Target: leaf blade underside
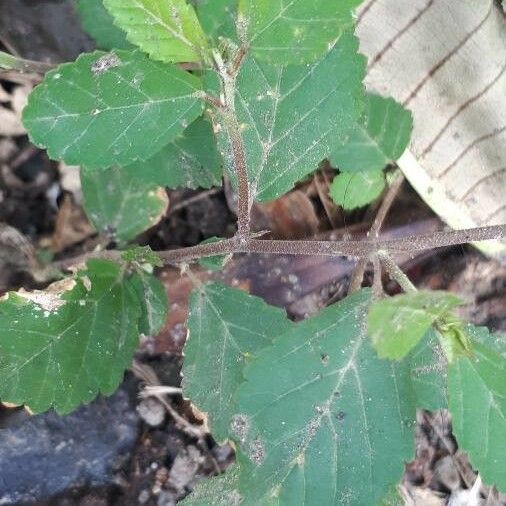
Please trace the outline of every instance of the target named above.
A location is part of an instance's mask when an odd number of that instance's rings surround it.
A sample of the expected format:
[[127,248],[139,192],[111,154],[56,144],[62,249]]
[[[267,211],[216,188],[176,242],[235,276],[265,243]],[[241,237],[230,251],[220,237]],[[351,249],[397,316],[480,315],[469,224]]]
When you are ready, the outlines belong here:
[[84,166],[81,170],[81,182],[84,200],[83,205],[90,220],[99,232],[116,241],[122,243],[134,238],[142,232],[157,224],[166,212],[169,204],[165,189],[159,187],[155,184],[141,181],[133,177],[121,168],[115,167],[103,170],[87,170]]
[[199,117],[187,127],[185,131],[147,161],[137,162],[122,169],[138,179],[170,188],[177,188],[181,187],[194,189],[199,188],[208,188],[221,185],[223,172],[222,167],[222,161],[219,156],[216,144],[216,139],[209,120],[204,117]]

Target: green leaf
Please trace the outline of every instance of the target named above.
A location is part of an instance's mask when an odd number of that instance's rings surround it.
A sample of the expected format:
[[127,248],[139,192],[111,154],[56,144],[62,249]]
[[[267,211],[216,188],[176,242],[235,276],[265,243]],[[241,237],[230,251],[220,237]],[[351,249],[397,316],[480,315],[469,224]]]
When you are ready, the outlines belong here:
[[207,118],[201,117],[196,120],[179,136],[146,162],[137,162],[124,168],[130,175],[142,180],[173,188],[181,187],[188,188],[209,188],[213,186],[222,186],[222,162],[217,150],[216,141],[211,124]]
[[506,456],[506,359],[492,349],[479,343],[474,343],[473,356],[469,357],[460,356],[449,368],[449,408],[452,415],[452,427],[460,448],[469,455],[472,465],[476,467],[485,482],[496,485],[500,491],[506,492],[506,476],[505,470]]
[[391,487],[384,497],[381,499],[378,506],[405,506],[406,503],[400,495],[397,485]]
[[164,286],[161,281],[151,274],[140,268],[135,272],[130,281],[136,292],[141,303],[141,316],[139,322],[139,331],[145,335],[153,336],[159,333],[165,324],[168,311],[168,303],[167,294]]
[[23,114],[23,121],[33,142],[40,147],[47,148],[49,156],[54,159],[62,159],[69,165],[82,165],[94,168],[106,168],[116,164],[122,166],[138,160],[146,160],[179,135],[202,111],[202,102],[195,96],[201,85],[198,78],[173,66],[151,61],[140,52],[116,51],[112,53],[95,52],[81,55],[75,62],[64,64],[48,73],[43,81],[31,94]]
[[184,349],[185,359],[183,367],[183,392],[200,410],[208,414],[211,431],[218,440],[226,440],[233,408],[232,395],[243,379],[242,372],[246,361],[250,359],[261,349],[271,343],[272,338],[289,329],[292,324],[282,310],[268,305],[260,299],[237,289],[233,289],[217,283],[212,283],[195,290],[191,296],[188,322],[189,338]]
[[[227,255],[216,255],[214,256],[201,258],[198,263],[205,269],[213,272],[217,272],[223,269],[227,259]],[[217,237],[211,237],[201,242],[200,244],[207,244],[219,242],[224,239]]]
[[417,291],[419,292],[402,294],[380,300],[371,306],[368,316],[368,331],[379,356],[383,358],[394,359],[400,359],[416,346],[420,340],[430,329],[434,322],[462,303],[460,298],[448,292],[428,291]]
[[323,56],[346,29],[354,25],[352,14],[353,9],[359,4],[361,0],[341,0],[337,1],[321,0],[292,0],[288,1],[278,0],[239,0],[239,10],[238,29],[240,38],[246,39],[250,49],[257,58],[279,65],[311,63]]
[[153,252],[149,246],[136,246],[129,247],[129,248],[121,252],[121,257],[125,262],[136,263],[139,265],[148,265],[152,267],[161,267],[163,263],[160,257],[154,252]]
[[207,48],[207,42],[194,10],[185,0],[104,0],[104,4],[115,19],[115,23],[127,33],[128,40],[139,47],[154,59],[169,62],[196,62],[201,60]]
[[346,210],[351,210],[368,205],[379,197],[385,188],[386,184],[384,173],[381,170],[373,171],[353,173],[345,172],[340,173],[335,176],[329,190],[329,195],[336,204],[342,207]]
[[196,0],[194,1],[197,14],[205,33],[214,40],[218,40],[220,36],[232,39],[236,39],[236,28],[235,28],[237,13],[237,0]]
[[431,328],[408,355],[404,359],[409,368],[412,385],[417,399],[416,404],[417,408],[435,411],[435,410],[447,408],[448,403],[447,382],[447,361],[436,332]]
[[[236,82],[235,106],[244,141],[247,168],[255,199],[263,201],[276,198],[290,190],[297,181],[316,169],[319,163],[324,159],[341,143],[346,131],[358,118],[362,105],[362,78],[364,74],[364,58],[357,54],[358,42],[351,34],[345,34],[323,60],[312,66],[296,66],[284,67],[262,63],[248,57],[242,66]],[[231,158],[229,144],[221,117],[215,116],[216,131],[221,132],[219,139],[224,161],[228,164]],[[234,179],[233,169],[227,165],[230,175]]]
[[499,333],[491,333],[487,327],[479,326],[468,324],[465,328],[466,332],[471,340],[482,344],[483,345],[492,349],[506,359],[506,335]]
[[465,323],[459,318],[453,314],[448,313],[440,318],[437,323],[437,329],[443,351],[444,351],[448,362],[451,363],[460,355],[468,355],[471,350],[471,343]]
[[205,479],[199,481],[190,495],[178,504],[181,506],[237,506],[241,504],[241,497],[238,491],[239,467],[237,464],[233,464],[221,475]]
[[415,403],[407,368],[378,359],[366,335],[364,322],[370,301],[369,291],[364,290],[322,311],[319,315],[299,323],[290,331],[275,339],[272,346],[263,350],[245,370],[246,382],[240,386],[236,395],[237,410],[232,425],[241,452],[239,460],[241,467],[240,492],[260,504],[269,497],[277,499],[276,504],[376,504],[403,473],[404,461],[413,457],[413,424],[415,417]]
[[33,412],[41,412],[53,406],[60,413],[68,413],[82,403],[91,401],[99,392],[108,395],[114,391],[122,380],[124,371],[129,365],[138,343],[138,329],[137,324],[140,314],[139,302],[133,289],[124,278],[124,272],[119,265],[108,261],[92,260],[87,263],[87,269],[80,272],[75,286],[62,294],[43,292],[34,297],[35,302],[16,294],[9,294],[8,299],[0,303],[0,397],[2,401],[28,405]]
[[120,29],[113,24],[113,19],[103,4],[103,0],[77,0],[77,10],[80,16],[84,30],[91,35],[96,42],[98,47],[103,50],[122,49],[130,49],[134,47],[127,41],[125,32]]
[[122,169],[117,167],[104,170],[89,170],[83,167],[81,171],[81,181],[84,200],[83,204],[88,216],[98,231],[118,242],[124,242],[134,238],[142,232],[157,224],[166,212],[168,205],[168,198],[165,190],[151,183],[144,182],[134,178]]
[[409,143],[413,122],[411,113],[391,98],[387,99],[377,95],[368,94],[364,112],[358,121],[349,130],[342,144],[333,151],[329,158],[332,165],[344,172],[359,171],[379,171],[400,157]]

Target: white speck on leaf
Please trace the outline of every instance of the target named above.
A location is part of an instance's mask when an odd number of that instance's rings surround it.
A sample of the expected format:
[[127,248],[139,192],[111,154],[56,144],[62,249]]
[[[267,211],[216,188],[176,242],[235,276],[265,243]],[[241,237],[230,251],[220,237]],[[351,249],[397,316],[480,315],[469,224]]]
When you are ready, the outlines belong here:
[[121,65],[121,61],[118,56],[114,53],[108,53],[100,58],[92,64],[91,69],[94,74],[97,75],[103,74],[103,73],[112,68],[117,67]]

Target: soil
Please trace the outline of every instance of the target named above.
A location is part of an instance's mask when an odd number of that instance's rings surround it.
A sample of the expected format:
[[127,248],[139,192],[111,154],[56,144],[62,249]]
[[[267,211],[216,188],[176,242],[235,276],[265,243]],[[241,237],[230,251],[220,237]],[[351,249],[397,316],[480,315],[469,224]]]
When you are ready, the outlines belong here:
[[[179,387],[187,301],[193,282],[174,268],[161,270],[158,274],[166,286],[172,306],[166,326],[158,336],[143,339],[134,366],[118,393],[109,398],[100,398],[64,419],[53,413],[31,417],[24,409],[0,406],[0,504],[74,505],[89,506],[126,505],[172,505],[189,493],[198,480],[223,471],[234,459],[232,447],[215,443],[189,405],[180,395],[140,398],[147,377],[163,386]],[[6,135],[0,141],[0,290],[41,287],[29,270],[34,255],[66,258],[91,249],[102,239],[98,237],[88,223],[80,205],[80,188],[70,170],[48,159],[44,153],[32,147],[24,135]],[[196,268],[193,273],[203,280],[215,278],[245,289],[285,309],[292,318],[299,321],[345,295],[354,265],[349,260],[274,256],[243,256],[233,259],[222,273],[212,273]],[[397,259],[418,286],[456,291],[469,301],[463,316],[476,323],[506,333],[506,267],[468,247]],[[458,451],[448,413],[419,412],[415,460],[407,465],[401,488],[406,505],[442,505],[470,490],[477,476],[464,455]],[[67,60],[92,47],[90,39],[80,31],[70,1],[0,0],[0,48],[34,59],[57,62]],[[255,230],[271,230],[271,237],[290,238],[365,234],[376,209],[344,214],[324,198],[333,169],[326,166],[274,204],[257,205],[252,213]],[[230,188],[207,191],[168,190],[171,205],[165,218],[155,227],[138,238],[138,242],[159,249],[194,245],[209,237],[230,235],[236,225]],[[385,228],[391,236],[433,230],[443,225],[405,184]],[[484,486],[481,491],[488,505],[506,504],[493,489]],[[11,95],[21,83],[0,79],[0,90]],[[394,294],[399,288],[385,279],[387,289]],[[8,101],[0,105],[12,109]]]

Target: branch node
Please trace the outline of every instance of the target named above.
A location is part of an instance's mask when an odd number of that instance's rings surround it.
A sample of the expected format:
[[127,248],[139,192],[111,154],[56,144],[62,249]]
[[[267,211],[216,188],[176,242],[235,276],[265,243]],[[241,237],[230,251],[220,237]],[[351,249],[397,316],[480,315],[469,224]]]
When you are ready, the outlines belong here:
[[384,250],[380,250],[377,252],[377,256],[381,262],[392,279],[396,281],[405,293],[413,293],[418,291],[414,284],[410,280],[407,276],[402,270],[396,263],[388,251]]

